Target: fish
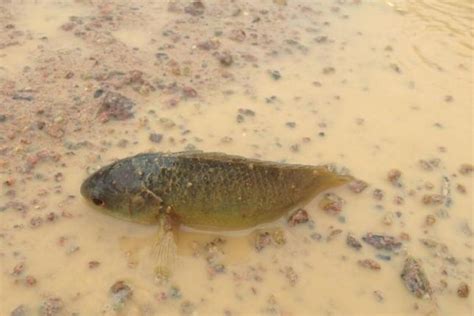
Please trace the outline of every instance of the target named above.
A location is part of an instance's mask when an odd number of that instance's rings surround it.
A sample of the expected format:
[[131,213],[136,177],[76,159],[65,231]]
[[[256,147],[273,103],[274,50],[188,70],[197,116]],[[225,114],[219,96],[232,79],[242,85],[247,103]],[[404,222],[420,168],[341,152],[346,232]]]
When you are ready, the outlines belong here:
[[316,166],[281,163],[254,159],[220,153],[194,151],[167,153],[143,153],[116,161],[103,167],[92,174],[82,183],[80,190],[82,196],[101,212],[120,219],[143,224],[158,224],[158,231],[153,249],[157,261],[156,276],[169,276],[172,263],[176,258],[177,249],[175,236],[180,225],[207,230],[234,230],[247,229],[279,218],[296,206],[305,204],[320,192],[346,183],[352,180],[352,176],[340,174],[327,165]]

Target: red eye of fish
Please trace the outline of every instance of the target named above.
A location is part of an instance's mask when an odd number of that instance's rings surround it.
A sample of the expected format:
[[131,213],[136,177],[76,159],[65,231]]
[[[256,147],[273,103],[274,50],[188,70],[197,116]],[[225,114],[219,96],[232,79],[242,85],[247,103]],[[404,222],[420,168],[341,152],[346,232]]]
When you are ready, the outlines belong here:
[[92,201],[95,205],[99,206],[103,206],[105,204],[104,201],[101,200],[97,198],[93,198]]

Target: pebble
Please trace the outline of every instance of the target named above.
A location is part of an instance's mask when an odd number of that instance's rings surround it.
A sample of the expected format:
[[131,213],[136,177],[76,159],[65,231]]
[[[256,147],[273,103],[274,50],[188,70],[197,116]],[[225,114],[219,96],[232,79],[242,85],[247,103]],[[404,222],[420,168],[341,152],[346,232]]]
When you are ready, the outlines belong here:
[[133,292],[129,285],[127,285],[123,280],[122,282],[121,280],[116,282],[111,286],[109,291],[111,295],[112,305],[112,306],[115,311],[119,311],[123,309],[127,301],[133,296]]
[[271,77],[273,80],[277,80],[281,79],[281,73],[277,70],[269,70],[269,73]]
[[222,66],[227,66],[227,67],[233,64],[233,58],[230,52],[226,51],[218,55],[218,59]]
[[154,143],[160,143],[162,141],[163,137],[163,135],[158,133],[150,133],[149,136],[149,140]]
[[390,213],[385,214],[383,218],[383,224],[388,225],[386,226],[392,225],[393,221],[393,217],[394,217],[392,212],[388,212]]
[[349,233],[346,238],[346,244],[351,247],[357,250],[360,250],[362,247],[362,245],[358,239],[353,235]]
[[355,193],[360,193],[365,190],[368,186],[368,185],[365,181],[359,180],[355,180],[351,182],[348,185],[349,190],[350,190]]
[[292,267],[288,266],[287,265],[284,269],[284,274],[288,281],[291,286],[295,286],[298,280],[298,275]]
[[407,289],[418,298],[431,298],[432,290],[428,280],[421,266],[421,262],[410,256],[406,258],[402,272],[401,277],[404,282]]
[[365,242],[371,245],[377,249],[382,249],[391,251],[397,249],[401,247],[402,243],[399,241],[394,237],[386,235],[380,235],[369,233],[368,233],[361,239]]
[[467,298],[469,295],[470,289],[468,284],[464,282],[461,282],[458,287],[457,289],[457,293],[458,297],[463,298]]
[[296,225],[308,222],[309,218],[309,216],[306,210],[301,208],[299,208],[290,215],[287,221],[289,226],[291,227]]
[[444,203],[445,198],[443,195],[439,194],[425,194],[422,199],[422,202],[426,205],[440,205]]
[[194,16],[198,16],[203,15],[205,11],[205,7],[202,1],[198,0],[193,0],[189,5],[184,8],[184,12],[190,15]]
[[384,298],[383,293],[381,291],[377,290],[373,291],[374,296],[378,303],[379,302],[383,302]]
[[465,163],[466,164],[462,164],[459,169],[459,173],[463,175],[467,175],[471,174],[474,170],[474,166],[473,164],[469,164]]
[[57,297],[50,297],[44,301],[40,307],[40,313],[38,313],[42,316],[51,316],[60,315],[64,307],[64,304],[61,298]]
[[430,214],[431,215],[427,215],[425,219],[425,223],[427,226],[431,226],[436,223],[436,219],[435,216],[434,216]]
[[340,229],[333,229],[329,234],[326,239],[327,242],[331,241],[341,234],[342,232],[342,230]]
[[94,269],[98,267],[99,267],[100,263],[101,262],[97,261],[93,260],[94,261],[89,261],[88,264],[89,269]]
[[186,316],[188,316],[193,315],[194,311],[195,311],[196,307],[191,301],[187,300],[186,300],[181,303],[180,308],[181,315]]
[[24,305],[22,304],[18,306],[10,313],[10,316],[25,316],[29,315],[28,310],[28,308]]
[[320,201],[318,205],[323,210],[331,214],[336,214],[340,213],[345,202],[342,198],[337,195],[333,193],[326,193]]
[[369,259],[366,259],[362,260],[358,260],[358,264],[362,267],[367,268],[373,270],[380,270],[381,268],[380,264],[375,261],[376,260]]
[[16,264],[11,273],[13,275],[19,276],[17,275],[19,275],[24,271],[25,267],[25,263],[23,262]]
[[384,192],[380,189],[374,189],[373,193],[373,197],[374,199],[379,201],[383,199],[384,197]]
[[400,186],[400,178],[402,174],[400,170],[396,169],[392,169],[388,172],[387,177],[388,179],[393,185]]
[[31,217],[30,223],[30,227],[35,228],[37,228],[41,226],[43,222],[43,219],[41,217],[37,216],[32,218]]

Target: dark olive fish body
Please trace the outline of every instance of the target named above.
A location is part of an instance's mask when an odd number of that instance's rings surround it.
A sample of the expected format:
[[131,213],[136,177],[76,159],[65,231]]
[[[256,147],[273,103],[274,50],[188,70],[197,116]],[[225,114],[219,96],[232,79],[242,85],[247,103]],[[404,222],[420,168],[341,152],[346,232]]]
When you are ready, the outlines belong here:
[[251,227],[278,218],[292,207],[309,199],[321,191],[347,182],[349,177],[335,174],[323,165],[319,167],[268,162],[217,153],[184,152],[182,153],[147,153],[120,160],[99,170],[84,182],[81,189],[82,194],[99,206],[106,212],[117,217],[136,222],[153,224],[159,221],[160,214],[167,213],[177,222],[194,227],[216,229],[237,229]]

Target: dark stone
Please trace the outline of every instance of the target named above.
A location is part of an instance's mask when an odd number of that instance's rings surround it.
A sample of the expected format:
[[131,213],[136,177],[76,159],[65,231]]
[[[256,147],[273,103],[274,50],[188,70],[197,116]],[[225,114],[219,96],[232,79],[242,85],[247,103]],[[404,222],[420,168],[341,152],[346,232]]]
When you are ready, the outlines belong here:
[[111,119],[118,120],[124,120],[132,118],[134,116],[132,110],[135,105],[133,101],[126,97],[118,93],[114,92],[107,92],[103,100],[99,109],[98,114],[102,116],[103,121],[105,122]]
[[94,98],[98,98],[103,95],[104,91],[105,90],[99,89],[97,89],[94,93]]

